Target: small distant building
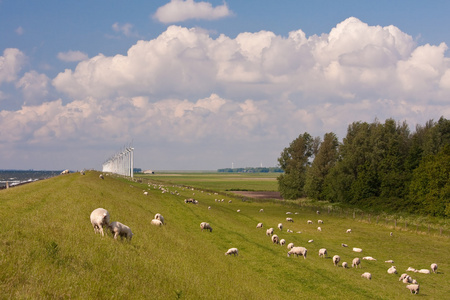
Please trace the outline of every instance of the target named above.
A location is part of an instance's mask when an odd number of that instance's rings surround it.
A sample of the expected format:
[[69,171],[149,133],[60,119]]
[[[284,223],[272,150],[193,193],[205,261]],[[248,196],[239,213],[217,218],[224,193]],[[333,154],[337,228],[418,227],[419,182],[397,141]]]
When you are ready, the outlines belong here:
[[154,174],[154,171],[150,170],[146,170],[142,173],[147,174]]

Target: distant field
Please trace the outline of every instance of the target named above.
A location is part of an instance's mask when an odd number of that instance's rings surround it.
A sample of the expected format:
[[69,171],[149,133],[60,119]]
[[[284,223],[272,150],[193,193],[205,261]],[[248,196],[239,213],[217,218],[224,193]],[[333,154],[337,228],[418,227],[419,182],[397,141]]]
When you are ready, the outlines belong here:
[[277,173],[199,173],[157,173],[159,174],[145,175],[138,175],[138,177],[147,178],[156,181],[161,181],[170,184],[188,185],[203,189],[209,189],[221,192],[235,190],[258,191],[278,191],[278,184],[276,178],[281,174]]
[[[88,299],[341,299],[409,299],[413,297],[398,278],[409,267],[430,269],[430,263],[438,263],[438,274],[408,273],[420,283],[420,297],[431,299],[447,299],[450,292],[450,243],[448,237],[434,234],[420,234],[330,214],[324,211],[319,215],[309,209],[303,210],[296,201],[242,201],[238,198],[220,195],[224,202],[217,202],[217,195],[198,188],[185,188],[178,186],[182,181],[151,184],[132,182],[122,178],[107,176],[101,181],[98,172],[90,171],[85,175],[75,174],[63,175],[6,190],[0,192],[0,299],[56,299],[65,298]],[[90,212],[97,207],[107,208],[111,215],[111,221],[119,221],[130,226],[135,234],[131,242],[116,241],[109,235],[103,238],[95,234],[89,219]],[[265,232],[271,226],[280,238],[308,249],[307,258],[287,257],[287,247],[273,244]],[[362,269],[335,267],[330,258],[336,254],[349,263],[354,257],[373,256],[377,261],[362,260]],[[240,180],[213,175],[210,182],[219,181],[220,190],[234,189],[239,182],[245,182],[244,187],[256,176],[239,177]],[[162,213],[167,223],[164,227],[151,226],[150,221],[156,213]],[[383,261],[393,259],[400,274],[386,274],[390,264]],[[214,232],[201,232],[199,224],[204,221],[211,223]],[[223,255],[231,246],[240,249],[237,257]],[[318,251],[321,247],[328,250],[328,258],[319,258]],[[198,205],[184,203],[184,199],[192,197],[198,200]],[[362,272],[371,272],[372,281],[360,277]],[[323,219],[322,232],[317,231],[318,219]],[[353,247],[363,248],[363,253],[352,252]],[[275,228],[280,221],[284,226],[282,231]],[[257,222],[265,224],[263,229],[256,229]],[[275,179],[261,178],[261,182],[270,182]],[[294,223],[287,222],[285,217],[293,217]],[[351,234],[345,233],[348,228],[353,229]],[[306,220],[312,220],[314,224],[308,225]],[[350,247],[341,247],[344,242]]]

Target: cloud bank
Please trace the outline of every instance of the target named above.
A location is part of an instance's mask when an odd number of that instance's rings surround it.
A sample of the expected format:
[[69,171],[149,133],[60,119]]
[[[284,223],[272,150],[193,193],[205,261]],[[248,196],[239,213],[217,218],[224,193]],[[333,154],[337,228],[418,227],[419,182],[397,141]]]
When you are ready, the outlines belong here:
[[196,2],[192,0],[171,0],[169,3],[157,9],[156,13],[153,16],[154,19],[165,24],[170,23],[174,23],[186,21],[192,19],[214,20],[226,17],[232,14],[228,7],[225,3],[223,5],[212,7],[211,3],[205,2]]
[[[215,169],[230,166],[232,161],[237,166],[274,166],[282,149],[301,133],[308,132],[315,136],[333,131],[342,139],[349,123],[360,120],[370,122],[376,119],[393,118],[400,121],[406,120],[410,125],[424,124],[427,120],[450,116],[450,59],[445,55],[448,49],[446,44],[417,46],[412,37],[393,26],[371,26],[355,18],[348,18],[326,33],[307,37],[302,30],[291,31],[287,36],[280,36],[268,31],[240,33],[235,39],[223,35],[213,38],[204,31],[177,26],[171,26],[156,38],[148,41],[142,40],[131,46],[126,55],[105,56],[101,54],[79,62],[75,69],[65,69],[50,81],[51,85],[62,97],[42,103],[42,98],[46,95],[50,79],[35,72],[29,72],[18,78],[25,56],[17,49],[6,49],[0,59],[0,83],[17,81],[17,87],[29,91],[20,110],[0,110],[0,153],[11,153],[12,149],[31,147],[77,148],[77,154],[69,152],[60,153],[61,160],[80,155],[80,151],[91,151],[82,157],[106,158],[105,153],[131,140],[135,142],[137,166],[155,169]],[[40,99],[32,102],[32,95]]]

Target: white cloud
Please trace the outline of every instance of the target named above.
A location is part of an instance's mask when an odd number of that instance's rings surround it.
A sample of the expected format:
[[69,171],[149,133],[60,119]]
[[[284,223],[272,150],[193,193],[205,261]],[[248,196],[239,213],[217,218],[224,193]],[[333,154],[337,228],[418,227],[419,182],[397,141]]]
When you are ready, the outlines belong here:
[[24,34],[24,29],[20,26],[17,28],[16,28],[15,32],[17,33],[15,34],[22,35]]
[[[331,131],[344,138],[348,124],[354,121],[393,118],[400,121],[407,120],[413,130],[415,125],[450,114],[450,64],[446,44],[417,46],[411,37],[394,26],[370,26],[355,18],[350,18],[338,24],[329,33],[307,37],[302,30],[290,32],[287,37],[277,35],[272,32],[241,33],[235,39],[222,35],[214,39],[202,30],[171,26],[156,38],[149,41],[140,40],[129,49],[126,55],[105,56],[101,54],[79,62],[75,69],[67,69],[52,80],[52,84],[64,97],[56,102],[29,101],[18,111],[0,111],[0,140],[7,143],[33,145],[64,145],[75,148],[82,144],[110,149],[133,139],[146,154],[140,156],[142,166],[156,169],[183,164],[183,168],[212,169],[225,166],[234,161],[254,161],[252,165],[275,165],[279,154],[299,133],[308,132],[316,137]],[[35,72],[28,72],[16,86],[20,88],[44,92],[48,79]]]
[[8,48],[3,51],[3,56],[0,56],[0,85],[4,82],[10,82],[15,81],[17,77],[19,72],[22,68],[25,63],[26,57],[21,51],[15,48]]
[[82,61],[88,59],[88,55],[87,54],[80,51],[74,51],[70,50],[72,51],[63,52],[59,52],[57,56],[61,61],[70,62],[75,62]]
[[112,25],[112,29],[116,32],[120,33],[127,37],[138,37],[138,35],[137,33],[133,31],[133,25],[129,23],[122,24],[122,25],[117,22]]
[[228,7],[225,2],[223,5],[217,6],[213,8],[211,3],[200,1],[202,2],[196,2],[193,0],[172,0],[167,4],[158,8],[153,18],[163,23],[173,23],[180,22],[192,19],[198,19],[213,20],[218,19],[229,16],[233,13],[228,9]]
[[48,90],[50,79],[44,74],[39,74],[35,71],[31,71],[26,73],[16,84],[16,87],[22,90],[24,97],[25,101],[25,105],[33,105],[40,104],[45,98],[48,94]]

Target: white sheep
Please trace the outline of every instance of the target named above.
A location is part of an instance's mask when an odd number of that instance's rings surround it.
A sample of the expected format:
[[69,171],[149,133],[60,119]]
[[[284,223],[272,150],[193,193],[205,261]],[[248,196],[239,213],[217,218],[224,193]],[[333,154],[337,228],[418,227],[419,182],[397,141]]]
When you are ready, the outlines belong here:
[[370,256],[366,256],[362,258],[363,260],[376,261],[376,259]]
[[162,224],[165,224],[164,218],[161,214],[157,213],[156,215],[155,213],[154,219],[160,220]]
[[200,225],[201,230],[202,232],[205,228],[205,230],[210,230],[208,231],[212,232],[212,228],[209,223],[205,222],[202,222]]
[[293,247],[287,254],[287,255],[289,258],[291,254],[293,254],[297,256],[302,255],[306,260],[307,253],[307,249],[303,247]]
[[327,255],[327,249],[323,248],[322,248],[320,249],[319,250],[319,254],[318,252],[319,257],[325,258]]
[[225,254],[225,255],[229,255],[233,254],[234,256],[238,255],[238,249],[236,248],[230,248]]
[[278,244],[279,244],[279,237],[275,234],[274,234],[271,239],[272,239],[272,242]]
[[352,233],[352,229],[348,229],[347,228],[346,233]]
[[315,240],[312,239],[308,240],[308,243],[313,243],[314,241]]
[[354,258],[352,262],[352,267],[358,267],[358,265],[361,269],[361,264],[360,264],[361,262],[359,258]]
[[317,230],[321,232],[322,231],[321,227],[318,227]]
[[283,228],[283,224],[281,223],[280,222],[277,226],[279,230],[282,230]]
[[371,280],[372,276],[371,273],[367,272],[364,273],[360,276],[369,280]]
[[308,219],[307,224],[313,224],[313,223],[310,219],[309,221]]
[[264,209],[260,209],[259,213],[260,212],[264,212]]
[[289,233],[293,233],[293,231],[289,229],[287,229],[288,234]]
[[256,227],[257,228],[263,228],[263,223],[258,223]]
[[163,224],[160,220],[154,219],[152,219],[150,223],[152,225],[158,226],[162,226]]
[[281,239],[279,243],[280,243],[280,246],[284,246],[286,242],[285,239]]
[[292,218],[289,217],[285,219],[287,220],[285,221],[290,222],[294,222]]
[[336,266],[337,266],[340,260],[341,259],[339,255],[334,255],[332,259],[333,260],[333,264]]
[[410,272],[416,272],[416,269],[411,267],[407,267],[409,268],[405,271]]
[[266,235],[270,236],[271,235],[273,234],[274,230],[273,228],[270,228],[266,230]]
[[128,226],[116,221],[114,222],[112,222],[108,227],[111,232],[114,236],[114,240],[115,239],[120,236],[122,240],[124,237],[129,240],[131,240],[133,234],[131,230]]
[[342,243],[341,246],[344,247],[348,247],[348,245],[344,243]]
[[399,281],[403,281],[406,277],[409,277],[409,275],[405,273],[404,273],[399,277]]
[[103,174],[100,174],[99,177],[100,179],[104,179],[104,178]]
[[318,220],[318,224],[323,224],[323,220]]
[[406,283],[412,283],[413,281],[412,277],[408,275],[403,279],[403,281],[401,282]]
[[98,208],[91,212],[90,219],[91,223],[94,228],[94,232],[97,233],[101,233],[102,236],[104,236],[103,227],[109,225],[110,217],[109,212],[106,210],[102,208]]
[[436,263],[432,263],[434,264],[431,264],[431,270],[434,272],[432,273],[436,273],[438,267]]
[[286,214],[292,214],[292,212],[286,212]]
[[407,285],[406,288],[408,288],[412,294],[418,294],[419,292],[419,285],[417,284],[409,284],[411,285]]
[[294,247],[294,243],[290,243],[287,245],[287,249],[290,250]]
[[420,273],[425,274],[430,274],[431,273],[430,270],[426,269],[422,269],[414,271]]
[[353,248],[353,251],[356,252],[362,252],[362,249],[360,248]]
[[348,268],[348,263],[346,262],[342,262],[342,267],[344,268]]
[[395,266],[391,266],[387,271],[388,274],[397,274],[397,271]]
[[238,209],[237,211],[239,214],[240,210],[240,209]]
[[392,260],[386,260],[385,263],[394,263],[394,261]]

